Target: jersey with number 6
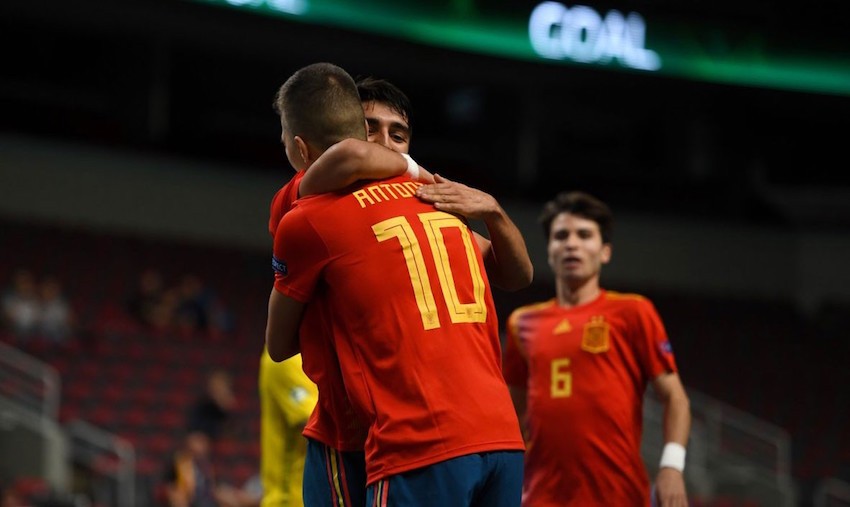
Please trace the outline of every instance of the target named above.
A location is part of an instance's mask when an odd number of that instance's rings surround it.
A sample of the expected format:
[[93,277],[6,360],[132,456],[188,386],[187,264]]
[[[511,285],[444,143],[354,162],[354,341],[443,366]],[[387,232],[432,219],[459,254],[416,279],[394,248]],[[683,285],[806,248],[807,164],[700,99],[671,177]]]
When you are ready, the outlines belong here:
[[[347,192],[301,198],[281,222],[275,237],[275,257],[286,264],[286,275],[278,274],[274,288],[298,301],[325,305],[346,388],[357,411],[369,422],[369,432],[365,446],[368,482],[463,455],[489,451],[525,449],[517,420],[501,370],[497,319],[481,255],[469,227],[460,219],[419,201],[413,193],[420,184],[403,176],[350,188]],[[322,366],[313,364],[302,333],[302,353],[305,371]]]
[[599,297],[590,303],[570,308],[562,307],[554,300],[519,308],[508,319],[508,338],[504,358],[504,375],[509,385],[527,389],[527,450],[523,498],[523,507],[649,505],[649,482],[640,452],[642,425],[642,400],[648,383],[664,372],[676,372],[676,365],[664,327],[651,302],[643,296],[602,291]]

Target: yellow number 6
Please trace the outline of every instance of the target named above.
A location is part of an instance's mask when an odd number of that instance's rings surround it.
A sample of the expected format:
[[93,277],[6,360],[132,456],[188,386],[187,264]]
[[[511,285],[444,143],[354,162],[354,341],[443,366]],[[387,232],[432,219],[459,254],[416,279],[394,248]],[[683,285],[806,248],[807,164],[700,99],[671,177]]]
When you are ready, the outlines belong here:
[[553,360],[551,364],[551,397],[556,398],[567,397],[571,396],[572,384],[572,376],[570,372],[565,370],[571,362],[568,358]]

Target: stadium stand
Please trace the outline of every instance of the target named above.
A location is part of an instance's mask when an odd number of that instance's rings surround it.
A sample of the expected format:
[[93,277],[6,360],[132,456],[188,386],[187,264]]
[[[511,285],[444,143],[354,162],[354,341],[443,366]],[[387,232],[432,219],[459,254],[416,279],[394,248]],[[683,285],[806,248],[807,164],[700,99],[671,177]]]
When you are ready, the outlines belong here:
[[[166,457],[174,449],[185,427],[187,410],[200,391],[206,373],[220,367],[232,374],[239,405],[234,417],[239,423],[215,443],[214,455],[217,478],[239,486],[257,472],[259,416],[256,380],[271,273],[263,253],[120,236],[108,237],[82,230],[4,221],[4,238],[15,243],[16,249],[0,249],[0,281],[7,282],[12,271],[23,264],[33,272],[56,275],[63,283],[80,320],[79,333],[61,347],[34,337],[21,339],[4,330],[0,339],[49,364],[60,374],[62,385],[58,422],[84,421],[133,443],[141,497],[153,498]],[[850,481],[850,416],[847,390],[837,388],[850,383],[846,360],[850,352],[846,331],[850,322],[850,309],[837,302],[809,318],[785,302],[686,295],[636,289],[654,299],[672,337],[685,385],[783,428],[793,436],[791,474],[809,496],[816,481],[830,476]],[[129,314],[124,304],[141,268],[155,266],[170,280],[190,271],[206,280],[233,315],[233,326],[225,333],[146,329]],[[508,309],[547,294],[543,284],[515,294],[496,293],[498,310],[505,316]],[[755,507],[762,504],[744,496],[693,497],[692,505],[703,507]],[[0,376],[0,394],[16,393],[37,398],[39,387],[22,384],[10,375]],[[735,449],[744,454],[760,450]]]
[[[59,418],[60,423],[82,420],[131,441],[136,448],[137,470],[144,483],[156,488],[166,458],[176,445],[186,425],[188,409],[199,394],[206,373],[220,367],[232,373],[238,401],[234,429],[220,436],[214,448],[217,479],[240,486],[258,470],[259,403],[255,388],[265,320],[263,298],[267,298],[269,274],[259,256],[197,246],[163,244],[128,238],[107,238],[81,231],[8,223],[3,223],[4,237],[14,240],[17,248],[0,251],[0,277],[6,282],[11,271],[24,262],[33,272],[54,274],[64,282],[80,317],[82,332],[60,347],[35,336],[20,337],[3,330],[2,340],[56,368],[63,382]],[[127,312],[124,304],[140,265],[161,266],[166,276],[177,278],[186,266],[209,282],[239,317],[233,329],[223,335],[203,332],[184,333],[177,329],[152,332],[141,327]],[[0,390],[12,392],[35,389],[4,375]],[[61,263],[47,252],[62,252]]]

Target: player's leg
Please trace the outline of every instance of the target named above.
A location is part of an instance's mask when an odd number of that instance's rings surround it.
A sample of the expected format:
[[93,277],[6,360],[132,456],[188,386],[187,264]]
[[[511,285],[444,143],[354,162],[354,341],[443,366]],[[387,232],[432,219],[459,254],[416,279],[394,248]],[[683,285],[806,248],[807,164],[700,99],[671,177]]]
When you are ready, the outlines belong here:
[[303,498],[305,507],[364,507],[366,500],[365,485],[366,481],[365,466],[365,457],[363,452],[341,452],[313,439],[308,439],[303,482]]
[[521,502],[524,465],[524,453],[520,451],[500,451],[481,454],[485,478],[472,503],[473,507],[518,507]]

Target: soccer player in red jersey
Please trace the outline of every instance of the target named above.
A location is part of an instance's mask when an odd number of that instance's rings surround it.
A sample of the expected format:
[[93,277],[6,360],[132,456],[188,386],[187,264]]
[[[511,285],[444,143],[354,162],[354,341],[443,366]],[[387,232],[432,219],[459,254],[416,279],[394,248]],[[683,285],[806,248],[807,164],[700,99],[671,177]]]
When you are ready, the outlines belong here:
[[[404,176],[376,182],[356,184],[342,192],[302,198],[282,220],[275,236],[275,256],[279,262],[275,288],[270,296],[267,342],[271,357],[283,359],[297,350],[300,318],[307,303],[325,308],[325,325],[332,334],[345,387],[357,411],[369,424],[366,453],[370,501],[376,505],[518,505],[520,491],[523,444],[499,363],[500,350],[495,312],[480,250],[465,222],[415,198],[417,183]],[[300,69],[281,89],[287,153],[294,167],[308,166],[329,146],[327,132],[347,124],[342,136],[363,137],[352,107],[336,102],[345,93],[345,72],[324,63]],[[300,325],[300,344],[306,372],[314,359],[312,331]],[[331,106],[336,121],[334,126],[313,124],[326,116],[315,112]],[[527,257],[514,271],[525,271],[529,283],[531,270]],[[500,220],[490,220],[494,227],[506,226]]]
[[[323,386],[321,397],[303,428],[303,434],[308,438],[305,447],[284,432],[287,427],[271,405],[261,427],[263,444],[262,477],[276,482],[264,485],[264,490],[272,493],[263,497],[263,507],[302,504],[309,506],[331,506],[344,507],[365,505],[366,492],[365,459],[363,451],[366,429],[353,413],[336,367],[313,375]],[[354,139],[346,139],[332,146],[310,167],[310,171],[300,170],[275,194],[270,207],[269,231],[273,238],[281,218],[289,211],[299,196],[338,190],[360,179],[378,178],[403,174],[411,169],[412,160],[399,155],[408,151],[411,131],[409,121],[410,104],[407,98],[398,88],[383,80],[367,78],[357,84],[369,127],[368,143]],[[271,380],[295,376],[291,366],[286,370],[289,375],[270,375],[278,371],[264,350],[262,365],[267,371],[266,379],[261,376],[260,390],[265,399],[278,400],[282,394],[267,392],[280,386]],[[308,326],[321,329],[322,314],[312,307],[304,316]],[[416,166],[420,181],[433,182],[433,175]],[[290,471],[304,469],[303,477],[279,479]],[[327,349],[328,361],[337,362],[332,349]],[[295,362],[301,372],[301,357],[295,357],[285,363]],[[303,382],[311,382],[304,376]]]
[[[333,389],[343,383],[325,374],[327,384],[317,408],[313,412],[304,430],[308,440],[303,487],[305,506],[338,506],[363,505],[365,501],[365,460],[363,450],[365,431],[352,413],[343,389]],[[373,179],[402,174],[410,168],[399,155],[389,156],[386,151],[354,139],[346,139],[328,149],[310,167],[309,173],[301,169],[274,197],[270,209],[270,235],[274,235],[278,223],[299,196],[338,190],[360,179]],[[493,243],[475,232],[475,238],[484,254],[486,267],[494,285],[509,290],[524,287],[526,272],[517,268],[528,258],[522,236],[490,195],[458,183],[450,182],[438,176],[439,184],[426,187],[419,197],[428,200],[436,196],[444,201],[435,204],[472,219],[483,219],[493,235]],[[409,151],[412,134],[411,105],[406,95],[394,85],[384,80],[367,77],[356,82],[368,126],[367,140],[404,155]],[[434,176],[420,166],[419,181],[433,183]],[[281,424],[274,427],[264,427],[262,432],[275,434]],[[279,466],[280,459],[272,459],[269,466]],[[500,220],[507,221],[506,227],[493,224]],[[305,319],[316,318],[309,310]],[[345,421],[344,425],[336,425],[335,420]],[[303,186],[301,179],[309,174]]]
[[606,204],[582,192],[562,193],[545,205],[540,220],[548,241],[548,260],[556,280],[556,298],[515,310],[508,319],[508,337],[503,360],[504,373],[528,441],[522,507],[605,506],[646,506],[650,504],[650,482],[640,453],[642,426],[642,401],[647,385],[651,383],[665,406],[663,430],[666,444],[655,486],[658,506],[685,506],[687,502],[683,474],[686,446],[690,428],[689,400],[681,383],[665,329],[652,303],[643,296],[605,291],[599,284],[600,270],[611,258],[612,213]]

